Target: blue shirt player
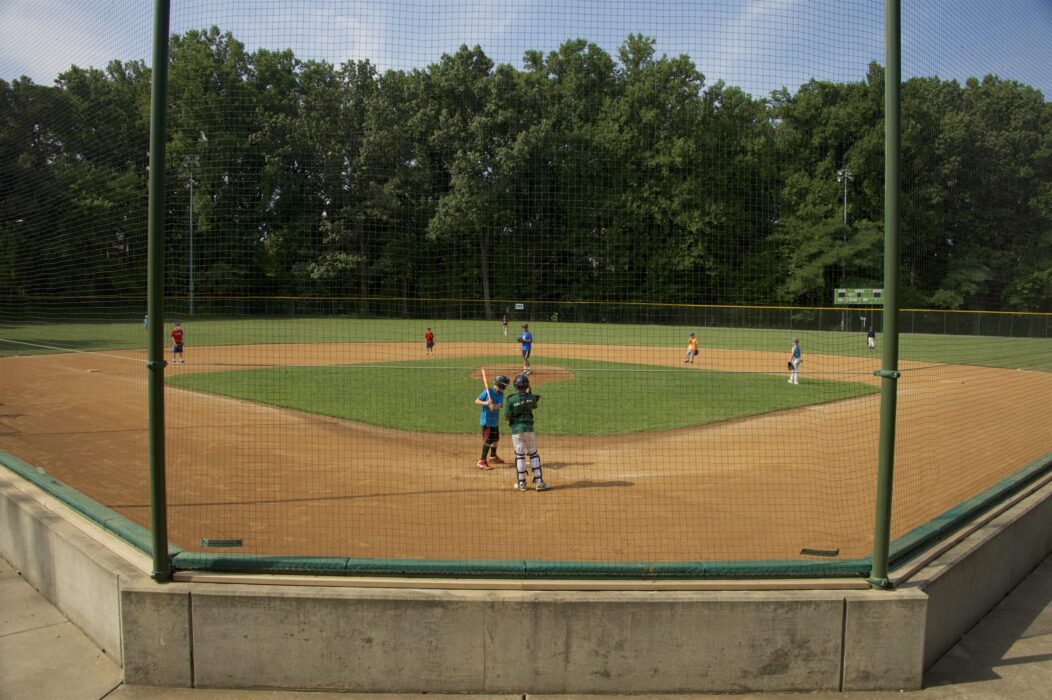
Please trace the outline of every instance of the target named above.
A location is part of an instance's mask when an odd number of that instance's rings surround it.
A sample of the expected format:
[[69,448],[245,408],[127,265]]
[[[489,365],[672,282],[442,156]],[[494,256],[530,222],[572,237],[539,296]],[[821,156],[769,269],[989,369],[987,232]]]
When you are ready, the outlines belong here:
[[480,417],[480,424],[482,428],[483,444],[481,457],[475,466],[486,471],[492,469],[491,464],[501,464],[505,463],[497,454],[497,444],[500,438],[499,431],[499,420],[504,397],[503,392],[510,382],[509,378],[504,375],[498,375],[494,378],[493,386],[486,389],[475,399],[474,403],[482,407]]
[[533,338],[532,333],[529,331],[528,324],[523,324],[521,333],[517,341],[521,344],[521,351],[523,362],[523,374],[528,375],[532,373],[532,368],[529,359],[531,354]]

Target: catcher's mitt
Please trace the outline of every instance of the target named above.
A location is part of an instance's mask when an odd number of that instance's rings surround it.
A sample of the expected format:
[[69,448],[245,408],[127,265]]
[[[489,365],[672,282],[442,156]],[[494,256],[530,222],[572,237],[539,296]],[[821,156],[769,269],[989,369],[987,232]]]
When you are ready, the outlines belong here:
[[788,361],[787,364],[787,369],[791,371],[793,370],[793,365],[791,361]]

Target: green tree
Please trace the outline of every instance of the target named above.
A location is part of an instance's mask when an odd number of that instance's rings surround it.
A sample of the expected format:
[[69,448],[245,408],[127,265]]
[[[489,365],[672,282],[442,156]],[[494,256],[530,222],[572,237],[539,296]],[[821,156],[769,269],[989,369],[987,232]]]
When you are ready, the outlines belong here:
[[615,184],[622,194],[618,222],[612,226],[609,249],[619,286],[615,298],[675,302],[696,301],[698,280],[707,285],[710,261],[706,251],[712,222],[701,199],[703,187],[698,166],[707,157],[702,148],[705,124],[701,94],[705,79],[687,56],[655,58],[654,39],[631,34],[620,49],[619,96],[610,113],[614,128],[607,131],[616,140],[613,149],[620,168],[620,181]]
[[[872,287],[881,285],[882,257],[881,251],[883,162],[880,157],[883,125],[882,100],[883,70],[872,64],[865,82],[844,84],[810,81],[791,96],[784,92],[775,95],[773,108],[778,122],[776,160],[782,164],[778,222],[771,239],[781,248],[783,276],[780,297],[785,302],[813,305],[830,304],[836,287]],[[837,174],[850,169],[848,222],[844,224],[843,185]]]
[[[167,292],[176,297],[189,293],[192,262],[199,296],[286,294],[357,297],[359,314],[384,311],[375,297],[399,297],[401,314],[413,314],[410,298],[469,297],[483,300],[486,316],[498,315],[497,299],[609,301],[828,304],[834,288],[882,285],[883,186],[883,68],[873,63],[862,81],[843,83],[816,81],[757,100],[720,80],[710,85],[688,56],[657,56],[654,38],[630,34],[614,58],[586,39],[572,39],[547,54],[527,50],[521,68],[494,64],[481,47],[463,47],[420,70],[379,72],[370,62],[299,61],[291,50],[247,52],[233,36],[214,27],[174,35],[171,42]],[[914,307],[1052,309],[1052,108],[1034,88],[989,76],[964,83],[918,76],[903,85],[903,301]],[[76,293],[95,298],[140,294],[145,280],[149,72],[142,62],[114,62],[104,69],[71,67],[49,88],[23,78],[0,87],[0,294]],[[850,169],[847,211],[838,173]],[[195,253],[189,258],[191,214]],[[636,306],[642,321],[653,312]]]
[[435,267],[429,263],[441,254],[440,245],[426,237],[427,220],[434,208],[429,191],[430,167],[421,118],[422,72],[387,71],[379,79],[376,92],[366,107],[364,132],[358,164],[366,188],[365,203],[379,242],[372,265],[380,295],[399,297],[403,315],[410,316],[409,298],[433,281],[426,279]]
[[521,126],[504,159],[508,171],[513,174],[515,216],[511,231],[517,266],[524,267],[528,274],[511,277],[513,295],[534,298],[564,300],[603,298],[607,293],[607,261],[601,249],[621,206],[611,164],[616,163],[609,111],[619,92],[615,60],[601,48],[582,39],[569,40],[545,57],[537,52],[527,52],[521,79],[521,99],[515,108],[532,118]]
[[362,146],[366,137],[365,124],[368,107],[377,90],[377,72],[369,61],[345,62],[333,81],[327,78],[316,85],[312,99],[322,100],[326,109],[305,109],[304,117],[314,123],[302,125],[308,135],[310,150],[318,171],[314,191],[322,207],[320,224],[323,236],[320,254],[301,270],[317,281],[326,283],[330,288],[354,290],[359,297],[359,308],[364,314],[368,308],[366,297],[370,294],[373,271],[382,232],[371,209],[370,190],[373,184],[368,180],[361,163]]
[[268,291],[279,295],[317,292],[294,272],[314,258],[320,247],[319,223],[324,206],[315,189],[322,168],[311,147],[309,137],[315,122],[310,113],[327,114],[329,105],[318,99],[319,84],[335,81],[332,68],[328,63],[301,63],[290,50],[272,51],[261,49],[251,54],[246,79],[248,88],[256,97],[256,131],[252,136],[262,155],[258,203],[259,214],[260,260]]
[[[493,63],[479,47],[462,46],[454,55],[443,55],[439,63],[430,67],[429,78],[425,84],[432,116],[428,147],[436,157],[434,165],[444,169],[449,183],[438,202],[435,212],[427,227],[432,240],[441,240],[453,250],[463,252],[462,277],[453,281],[454,289],[478,289],[474,295],[484,299],[486,318],[493,318],[491,280],[493,272],[490,258],[492,231],[506,215],[500,208],[503,183],[497,160],[498,141],[507,134],[498,125],[499,114],[495,114]],[[469,282],[472,275],[477,275],[477,287]]]
[[1047,106],[1039,93],[1030,87],[989,77],[982,80],[969,80],[965,86],[932,78],[913,78],[904,85],[904,153],[906,189],[903,259],[908,298],[916,305],[943,308],[1002,308],[1035,309],[1048,307],[1047,271],[1051,269],[1047,155],[1042,162],[1043,144],[1047,144]]
[[69,112],[68,98],[59,88],[36,85],[29,78],[21,78],[11,83],[0,81],[0,183],[5,194],[0,199],[0,241],[4,244],[0,257],[0,281],[5,291],[22,295],[55,294],[74,288],[85,288],[87,268],[81,262],[76,237],[55,235],[72,219],[64,184],[53,165],[64,158],[63,146],[55,127]]
[[147,243],[146,239],[148,142],[149,138],[148,111],[150,73],[141,61],[124,64],[115,60],[104,70],[73,67],[59,76],[55,84],[67,95],[69,114],[56,124],[56,133],[63,146],[64,156],[53,163],[56,174],[67,184],[70,201],[70,232],[80,232],[79,255],[89,269],[91,294],[104,296],[142,294],[145,287]]
[[198,295],[252,295],[261,289],[262,228],[260,198],[264,156],[258,144],[258,94],[247,81],[251,64],[242,44],[214,26],[207,30],[192,30],[183,35],[172,35],[170,47],[169,127],[171,143],[168,156],[169,172],[167,251],[167,292],[175,297],[189,294],[190,240],[188,197],[191,168],[194,187],[193,213],[194,287]]

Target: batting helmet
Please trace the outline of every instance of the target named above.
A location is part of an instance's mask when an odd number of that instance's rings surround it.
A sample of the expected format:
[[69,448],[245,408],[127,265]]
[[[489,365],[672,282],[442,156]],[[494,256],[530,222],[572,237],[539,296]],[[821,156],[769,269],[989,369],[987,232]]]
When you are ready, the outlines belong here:
[[514,381],[514,385],[517,389],[522,390],[529,388],[530,383],[528,377],[524,374],[520,374],[515,377]]
[[504,375],[497,375],[494,380],[494,385],[503,390],[503,389],[507,387],[510,382],[509,378]]

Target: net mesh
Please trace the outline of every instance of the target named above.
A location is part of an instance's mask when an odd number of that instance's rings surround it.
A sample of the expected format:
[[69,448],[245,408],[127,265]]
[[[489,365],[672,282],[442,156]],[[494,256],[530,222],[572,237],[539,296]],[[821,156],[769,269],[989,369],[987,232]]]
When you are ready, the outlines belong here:
[[[169,533],[174,544],[190,553],[454,561],[759,563],[750,571],[777,576],[814,562],[863,560],[872,551],[883,335],[884,80],[883,7],[875,2],[332,2],[174,0],[171,12],[163,319],[146,319],[146,229],[152,20],[149,5],[8,3],[0,18],[0,450],[56,477],[111,511],[149,528],[145,350],[148,323],[163,323],[167,342],[166,434]],[[1031,0],[1005,13],[985,3],[909,3],[903,19],[903,200],[901,353],[893,537],[903,539],[1052,452],[1052,116],[1052,10]],[[528,370],[534,422],[522,415],[514,377]]]

